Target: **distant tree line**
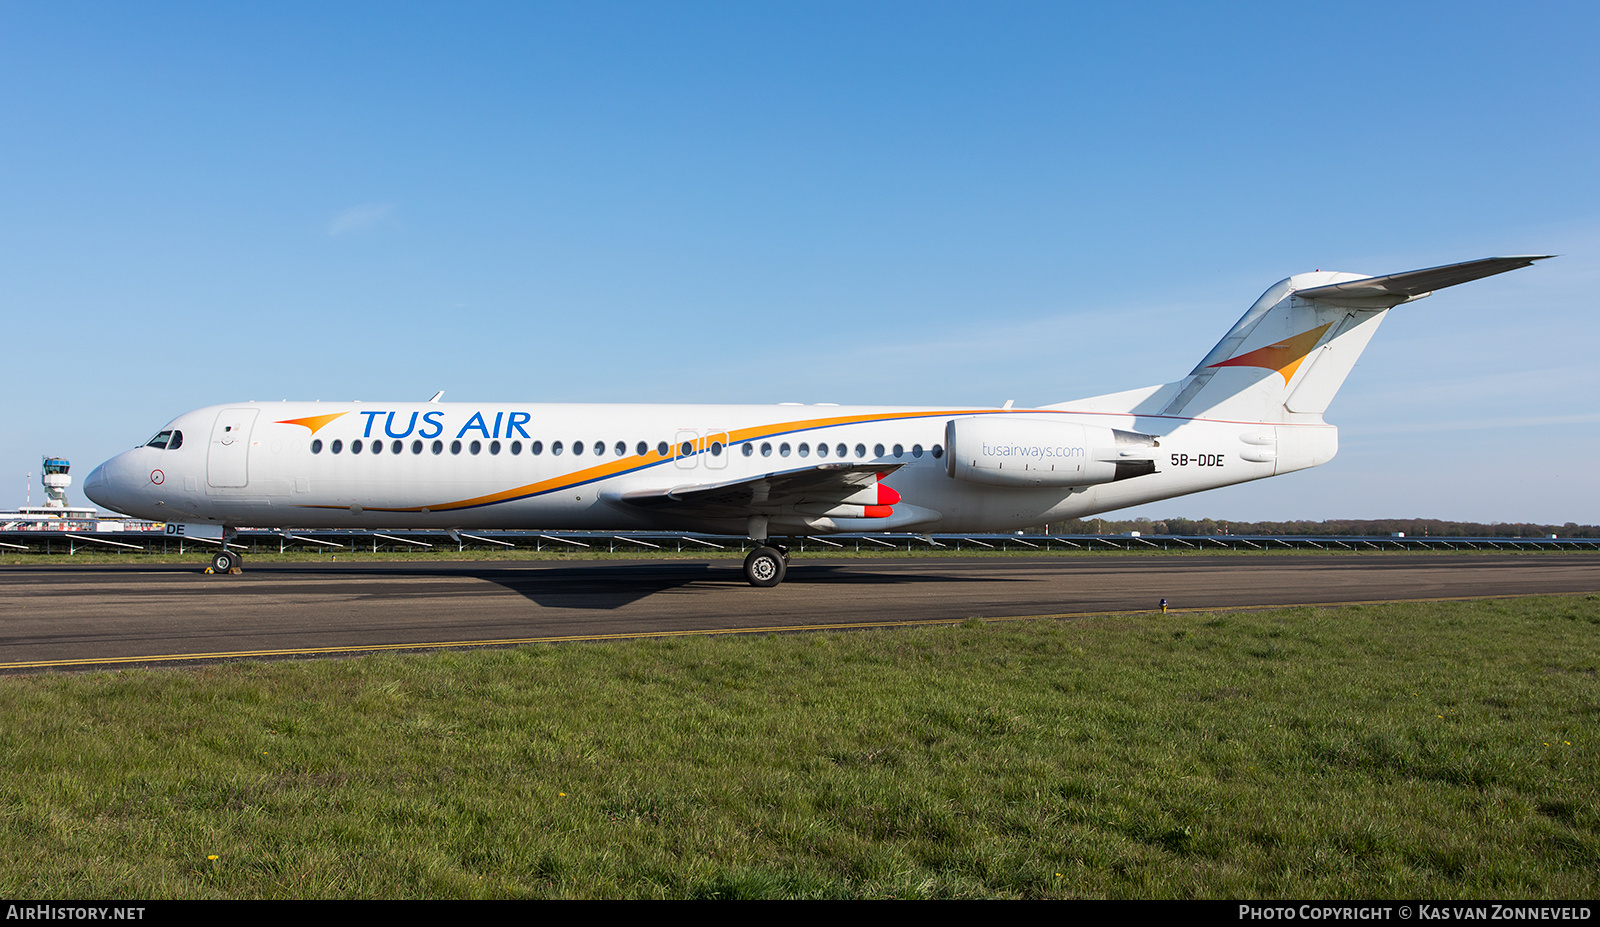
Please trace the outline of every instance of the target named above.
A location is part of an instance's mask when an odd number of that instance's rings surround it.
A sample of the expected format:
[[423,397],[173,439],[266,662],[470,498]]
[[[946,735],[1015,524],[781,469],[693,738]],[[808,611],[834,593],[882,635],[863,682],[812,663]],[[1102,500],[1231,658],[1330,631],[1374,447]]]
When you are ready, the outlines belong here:
[[1402,531],[1407,537],[1542,537],[1554,534],[1561,537],[1584,538],[1600,537],[1600,527],[1569,522],[1562,525],[1545,525],[1530,523],[1495,523],[1489,524],[1428,519],[1396,519],[1257,522],[1183,518],[1122,520],[1107,518],[1089,518],[1054,522],[1042,528],[1030,529],[1029,533],[1068,534],[1121,534],[1134,531],[1149,535],[1207,536],[1212,535],[1319,536],[1388,536]]

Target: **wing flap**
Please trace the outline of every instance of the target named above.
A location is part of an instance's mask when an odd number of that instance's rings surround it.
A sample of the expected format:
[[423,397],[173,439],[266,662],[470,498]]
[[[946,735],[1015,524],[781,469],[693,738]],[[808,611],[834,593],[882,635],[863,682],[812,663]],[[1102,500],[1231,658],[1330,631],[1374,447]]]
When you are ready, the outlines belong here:
[[644,507],[673,506],[698,510],[736,510],[748,512],[758,509],[786,509],[800,504],[837,502],[857,493],[875,483],[880,477],[898,469],[902,464],[866,464],[833,463],[816,465],[725,482],[681,484],[677,486],[627,492],[618,497],[622,503]]

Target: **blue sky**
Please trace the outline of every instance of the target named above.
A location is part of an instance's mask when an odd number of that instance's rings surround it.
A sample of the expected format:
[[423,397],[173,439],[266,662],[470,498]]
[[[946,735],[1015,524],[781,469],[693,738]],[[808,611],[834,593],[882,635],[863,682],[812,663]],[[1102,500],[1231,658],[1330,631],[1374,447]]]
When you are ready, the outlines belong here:
[[240,399],[424,399],[441,388],[450,400],[1041,404],[1178,379],[1273,281],[1314,268],[1378,274],[1507,253],[1560,253],[1560,260],[1448,291],[1394,312],[1327,415],[1343,436],[1340,457],[1316,471],[1144,507],[1134,514],[1232,518],[1432,517],[1489,521],[1600,522],[1600,373],[1595,364],[1600,198],[1596,180],[1599,8],[1583,4],[973,4],[912,3],[100,4],[6,3],[0,17],[0,298],[12,375],[0,427],[0,505],[18,505],[43,453],[70,456],[76,478],[188,408]]

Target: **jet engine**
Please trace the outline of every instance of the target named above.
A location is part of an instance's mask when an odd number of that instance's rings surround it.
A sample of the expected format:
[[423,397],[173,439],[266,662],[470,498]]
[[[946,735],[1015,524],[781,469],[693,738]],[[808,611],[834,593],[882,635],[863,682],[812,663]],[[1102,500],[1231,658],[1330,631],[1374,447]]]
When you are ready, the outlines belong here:
[[953,479],[993,486],[1034,487],[1077,487],[1123,480],[1155,472],[1154,449],[1160,445],[1154,436],[1076,422],[1002,415],[991,415],[949,420],[946,427],[947,472]]

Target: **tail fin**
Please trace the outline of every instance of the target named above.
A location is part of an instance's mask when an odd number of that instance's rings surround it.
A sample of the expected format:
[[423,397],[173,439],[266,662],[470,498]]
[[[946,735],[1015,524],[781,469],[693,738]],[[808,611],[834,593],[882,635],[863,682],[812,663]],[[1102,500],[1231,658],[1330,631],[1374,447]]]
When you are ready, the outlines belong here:
[[1128,411],[1174,416],[1273,422],[1319,420],[1390,308],[1428,295],[1435,290],[1528,266],[1549,255],[1491,258],[1382,276],[1326,272],[1300,273],[1269,288],[1184,380],[1157,389],[1121,394],[1137,401]]

